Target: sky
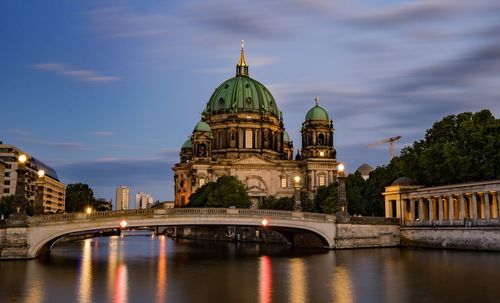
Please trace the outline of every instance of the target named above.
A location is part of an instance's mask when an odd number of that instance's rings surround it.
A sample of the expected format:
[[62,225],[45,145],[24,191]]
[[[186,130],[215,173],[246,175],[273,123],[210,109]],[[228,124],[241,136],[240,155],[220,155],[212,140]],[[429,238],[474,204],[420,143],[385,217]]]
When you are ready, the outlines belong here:
[[115,200],[115,187],[122,185],[130,186],[132,195],[142,190],[161,200],[173,200],[173,176],[171,168],[178,160],[179,148],[191,133],[212,93],[223,81],[234,76],[242,38],[251,77],[264,84],[271,92],[284,115],[285,127],[295,144],[295,150],[300,149],[300,127],[316,96],[334,121],[337,157],[350,173],[365,162],[376,167],[387,164],[390,157],[388,144],[367,148],[368,144],[397,135],[403,136],[396,146],[396,152],[422,138],[431,125],[445,116],[462,112],[489,109],[498,118],[500,111],[500,2],[496,0],[461,1],[457,0],[420,1],[372,0],[280,0],[250,1],[221,0],[201,1],[100,1],[33,1],[0,1],[0,141],[17,146],[56,169],[62,182],[66,184],[80,182],[89,184],[97,197]]

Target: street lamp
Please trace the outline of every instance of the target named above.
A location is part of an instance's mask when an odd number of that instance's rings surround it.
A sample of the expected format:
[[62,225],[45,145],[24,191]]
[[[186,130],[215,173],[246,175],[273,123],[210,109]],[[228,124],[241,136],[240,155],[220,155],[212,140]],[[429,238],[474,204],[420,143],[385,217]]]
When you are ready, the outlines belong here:
[[86,208],[86,212],[88,216],[89,215],[92,213],[92,209],[90,206]]
[[347,221],[349,220],[349,216],[347,210],[347,201],[346,197],[345,180],[345,166],[341,163],[339,163],[337,167],[338,190],[338,197],[339,201],[340,211],[336,213],[338,221]]
[[295,200],[294,211],[300,211],[302,210],[301,205],[301,199],[300,195],[301,191],[301,177],[297,175],[294,178],[294,190],[295,188],[294,196]]
[[15,201],[17,213],[14,215],[19,217],[15,219],[20,219],[26,215],[26,175],[26,163],[28,159],[25,154],[20,154],[17,159],[18,165],[16,172],[17,173],[16,188],[15,197]]

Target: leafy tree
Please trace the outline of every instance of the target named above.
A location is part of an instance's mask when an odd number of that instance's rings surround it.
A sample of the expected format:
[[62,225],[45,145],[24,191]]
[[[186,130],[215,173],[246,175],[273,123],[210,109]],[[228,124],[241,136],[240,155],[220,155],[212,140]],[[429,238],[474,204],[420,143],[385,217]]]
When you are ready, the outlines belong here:
[[305,192],[301,192],[301,207],[303,212],[316,212],[314,201],[309,198]]
[[335,182],[325,187],[326,186],[319,187],[316,196],[314,200],[315,210],[319,212],[330,214],[334,214],[340,210],[338,195],[338,183]]
[[418,184],[427,185],[437,185],[496,179],[500,179],[500,119],[496,119],[488,109],[475,113],[466,112],[456,115],[450,115],[433,124],[432,128],[426,131],[425,138],[402,150],[401,156],[393,159],[390,164],[395,165],[401,174],[415,179]]
[[266,197],[263,201],[262,205],[260,208],[264,209],[285,210],[291,211],[294,209],[295,205],[295,199],[292,197],[285,197],[277,198],[274,196],[269,196],[271,197]]
[[251,205],[250,199],[244,185],[236,178],[232,176],[220,176],[216,182],[209,182],[196,191],[190,198],[190,207],[221,207],[226,208],[232,206],[239,208],[249,208]]
[[15,197],[12,195],[8,196],[7,196],[0,198],[0,215],[3,215],[5,219],[9,217],[12,213],[16,212],[15,201]]
[[366,215],[368,206],[366,197],[364,196],[366,189],[366,182],[358,171],[353,174],[349,174],[345,179],[346,191],[346,196],[348,203],[348,212],[351,214],[361,214]]
[[95,203],[95,199],[93,191],[89,186],[90,185],[79,183],[69,184],[66,188],[66,204],[65,208],[67,212],[77,212],[82,211],[89,206],[93,207]]

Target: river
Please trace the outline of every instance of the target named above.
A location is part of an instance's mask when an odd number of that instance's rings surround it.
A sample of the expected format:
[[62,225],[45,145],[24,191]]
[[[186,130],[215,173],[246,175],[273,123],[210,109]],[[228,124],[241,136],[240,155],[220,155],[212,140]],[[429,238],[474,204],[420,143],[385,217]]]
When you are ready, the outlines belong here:
[[107,238],[97,238],[61,244],[55,247],[50,253],[35,260],[23,261],[0,261],[0,302],[191,302],[374,302],[500,302],[500,253],[436,250],[418,250],[394,248],[329,251],[295,250],[289,247],[216,242],[175,241],[162,236],[115,236]]

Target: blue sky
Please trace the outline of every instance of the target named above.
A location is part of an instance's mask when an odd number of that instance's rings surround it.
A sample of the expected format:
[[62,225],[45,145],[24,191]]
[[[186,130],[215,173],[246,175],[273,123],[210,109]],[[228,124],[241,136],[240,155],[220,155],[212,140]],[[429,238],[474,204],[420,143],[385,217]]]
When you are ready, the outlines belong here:
[[173,199],[171,166],[177,161],[179,148],[191,132],[212,92],[223,81],[233,76],[241,39],[245,39],[250,75],[267,86],[277,101],[279,109],[284,112],[285,126],[295,143],[295,149],[300,148],[300,126],[308,109],[313,106],[315,95],[333,118],[338,159],[352,172],[364,162],[374,166],[386,164],[389,159],[389,146],[366,148],[367,144],[392,136],[402,135],[396,151],[420,138],[432,123],[446,115],[488,108],[498,117],[500,110],[500,3],[496,0],[384,1],[272,0],[262,1],[4,1],[0,2],[0,140],[20,147],[55,168],[64,183],[85,182],[93,188],[97,197],[113,198],[118,185],[130,185],[132,193],[144,191],[161,200]]

